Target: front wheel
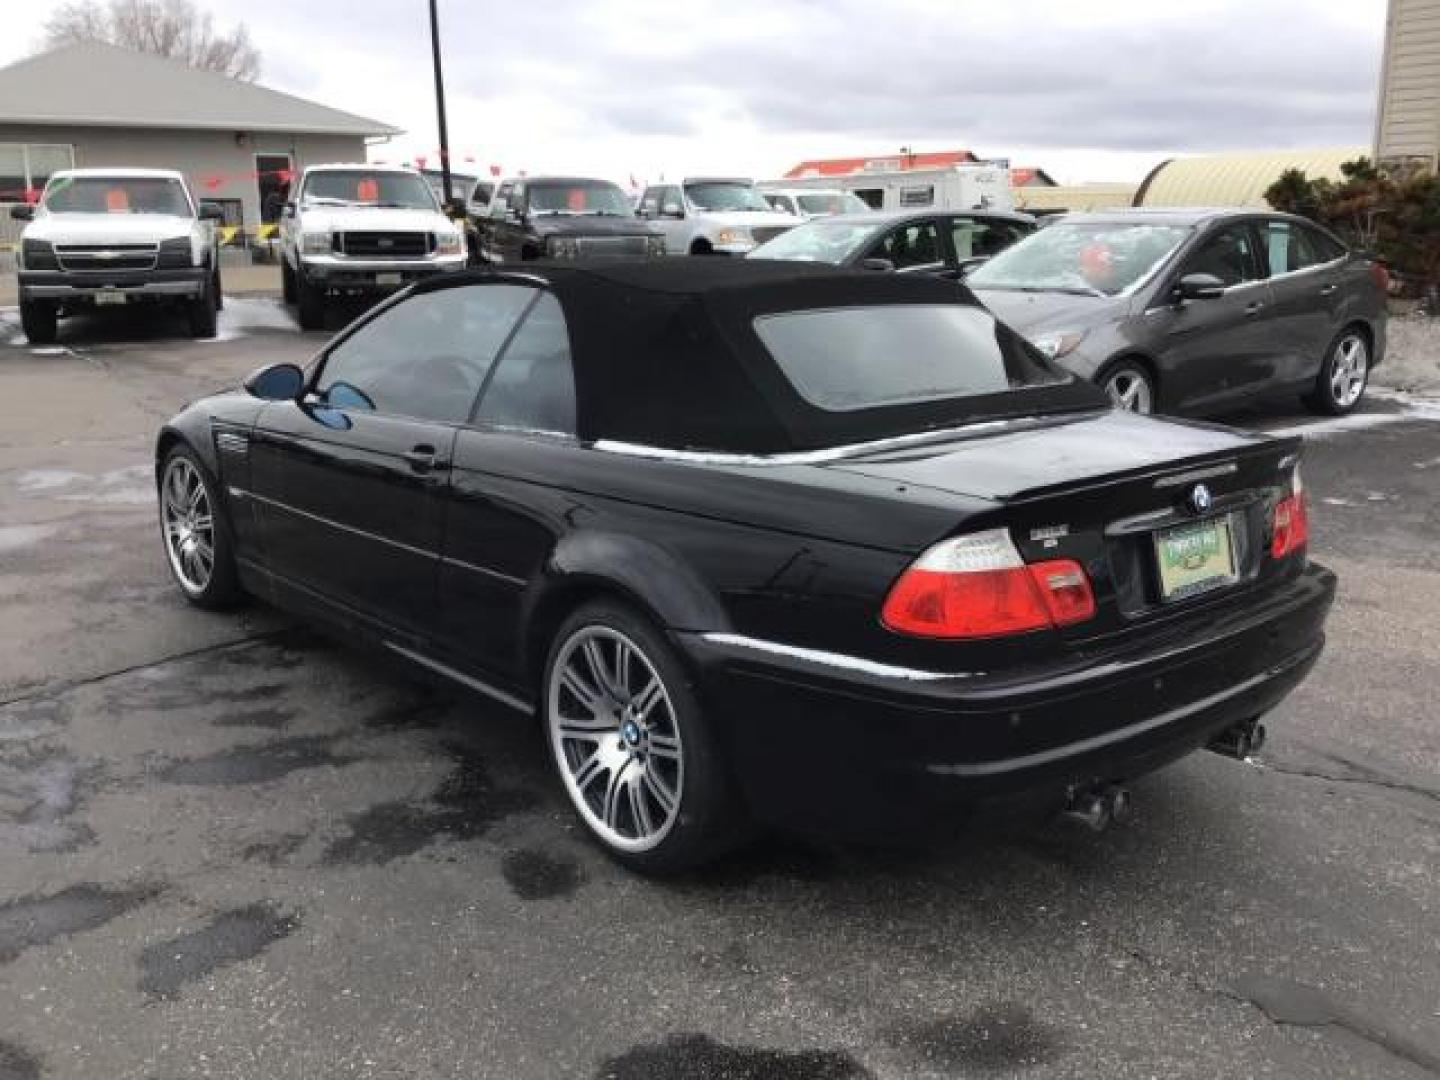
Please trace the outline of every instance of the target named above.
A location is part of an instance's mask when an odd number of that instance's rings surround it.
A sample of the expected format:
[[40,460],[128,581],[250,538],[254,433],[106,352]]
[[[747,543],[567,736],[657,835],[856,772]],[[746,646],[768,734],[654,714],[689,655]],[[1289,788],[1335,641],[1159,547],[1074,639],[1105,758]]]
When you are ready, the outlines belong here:
[[1115,409],[1146,414],[1153,413],[1155,405],[1155,387],[1149,375],[1140,365],[1126,360],[1107,367],[1095,381],[1106,391]]
[[610,601],[584,605],[563,622],[550,652],[544,675],[542,707],[552,758],[572,806],[591,836],[614,858],[641,872],[672,873],[705,862],[746,838],[745,818],[718,741],[678,656],[657,628],[630,610]]
[[49,345],[56,341],[58,334],[58,309],[55,303],[42,300],[22,300],[20,304],[21,324],[27,338],[32,345]]
[[161,471],[158,495],[162,541],[172,575],[188,600],[197,606],[215,609],[231,606],[244,596],[234,561],[233,537],[217,495],[217,488],[200,460],[188,447],[177,445],[166,456]]
[[299,276],[296,282],[298,315],[298,320],[302,329],[308,331],[323,330],[325,326],[325,292],[323,287],[318,287],[306,281],[303,276]]
[[199,294],[188,305],[188,318],[191,335],[196,338],[207,339],[214,338],[218,330],[218,317],[216,295],[212,278],[208,277]]
[[1343,332],[1331,346],[1322,365],[1313,390],[1306,397],[1306,403],[1314,411],[1325,415],[1338,416],[1347,414],[1358,405],[1367,387],[1370,364],[1369,342],[1360,330],[1352,328]]

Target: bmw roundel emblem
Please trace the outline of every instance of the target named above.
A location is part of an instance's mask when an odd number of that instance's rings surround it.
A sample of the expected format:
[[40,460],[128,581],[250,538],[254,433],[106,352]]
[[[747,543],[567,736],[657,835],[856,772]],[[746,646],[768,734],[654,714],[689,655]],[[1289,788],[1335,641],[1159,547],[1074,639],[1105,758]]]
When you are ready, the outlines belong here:
[[1209,510],[1213,501],[1212,494],[1208,486],[1203,483],[1199,483],[1191,490],[1189,502],[1196,513],[1203,513]]

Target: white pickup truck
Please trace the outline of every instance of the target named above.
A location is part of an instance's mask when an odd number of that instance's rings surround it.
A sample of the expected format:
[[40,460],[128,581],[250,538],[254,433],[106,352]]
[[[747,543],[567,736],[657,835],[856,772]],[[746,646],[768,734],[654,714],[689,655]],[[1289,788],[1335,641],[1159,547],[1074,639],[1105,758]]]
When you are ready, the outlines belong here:
[[760,244],[802,223],[804,219],[774,210],[748,178],[688,178],[676,184],[653,184],[644,191],[638,211],[639,216],[648,219],[664,235],[666,251],[673,255],[724,255],[743,256]]
[[37,205],[11,207],[11,217],[28,222],[21,236],[18,266],[19,303],[23,329],[32,344],[47,344],[56,340],[59,318],[108,305],[152,304],[183,305],[194,337],[215,337],[222,296],[214,222],[224,218],[220,208],[196,202],[180,173],[169,170],[110,168],[64,170],[51,176]]
[[312,165],[302,174],[294,201],[285,205],[281,219],[282,284],[286,302],[296,304],[303,329],[323,329],[327,304],[336,296],[375,296],[393,291],[425,276],[462,270],[468,262],[464,227],[451,221],[443,212],[431,188],[420,173],[408,167],[358,164]]

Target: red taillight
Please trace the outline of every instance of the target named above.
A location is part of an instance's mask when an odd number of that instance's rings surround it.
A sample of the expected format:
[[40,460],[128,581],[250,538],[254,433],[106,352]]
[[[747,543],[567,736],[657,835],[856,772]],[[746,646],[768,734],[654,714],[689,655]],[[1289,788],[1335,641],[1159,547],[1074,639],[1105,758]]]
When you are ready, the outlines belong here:
[[1271,544],[1271,555],[1277,559],[1305,549],[1308,542],[1308,516],[1303,486],[1297,469],[1294,475],[1291,493],[1280,500],[1275,506],[1272,517]]
[[971,638],[997,636],[1068,625],[1092,617],[1096,608],[1088,576],[1077,561],[1063,559],[1024,564],[1005,530],[993,530],[945,541],[924,553],[894,584],[883,606],[882,621],[890,629],[911,635],[946,638]]
[[1371,262],[1370,267],[1372,277],[1383,294],[1388,295],[1390,290],[1391,280],[1388,268],[1383,262],[1376,260]]

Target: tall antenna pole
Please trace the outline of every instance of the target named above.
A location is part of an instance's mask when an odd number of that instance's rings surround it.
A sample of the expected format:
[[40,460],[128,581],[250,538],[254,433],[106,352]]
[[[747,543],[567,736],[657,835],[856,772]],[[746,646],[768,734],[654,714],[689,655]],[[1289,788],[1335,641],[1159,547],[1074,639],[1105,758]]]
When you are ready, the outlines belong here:
[[432,51],[439,138],[443,199],[447,209],[453,197],[443,75],[437,9],[437,0],[429,0],[429,9]]

